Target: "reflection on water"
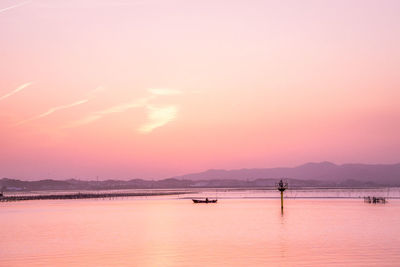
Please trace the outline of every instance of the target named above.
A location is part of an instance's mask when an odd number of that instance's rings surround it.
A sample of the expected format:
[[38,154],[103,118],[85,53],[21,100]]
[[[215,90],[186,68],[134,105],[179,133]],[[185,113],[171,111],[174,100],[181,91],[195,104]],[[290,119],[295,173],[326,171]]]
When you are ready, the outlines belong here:
[[345,266],[349,265],[368,266],[399,266],[400,235],[396,234],[400,217],[400,200],[392,199],[387,205],[369,205],[358,199],[286,199],[284,214],[281,214],[279,199],[255,199],[247,198],[221,199],[218,204],[193,204],[190,199],[166,198],[152,198],[144,199],[129,198],[112,200],[79,200],[35,201],[8,203],[0,203],[0,266],[200,266],[319,266],[334,265]]

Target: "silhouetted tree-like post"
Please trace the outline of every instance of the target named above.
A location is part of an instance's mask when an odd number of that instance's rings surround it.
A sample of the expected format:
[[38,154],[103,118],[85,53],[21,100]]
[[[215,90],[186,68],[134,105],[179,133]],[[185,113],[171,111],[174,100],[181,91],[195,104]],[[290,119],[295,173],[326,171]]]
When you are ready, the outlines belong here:
[[288,184],[287,182],[283,182],[282,178],[276,185],[277,189],[280,191],[281,197],[281,210],[283,213],[283,192],[288,188]]

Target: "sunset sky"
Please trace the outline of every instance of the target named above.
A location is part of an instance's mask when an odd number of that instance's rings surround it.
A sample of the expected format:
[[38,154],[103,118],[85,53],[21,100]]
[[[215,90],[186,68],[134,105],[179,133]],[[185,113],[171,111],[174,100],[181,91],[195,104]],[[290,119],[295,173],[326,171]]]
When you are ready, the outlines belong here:
[[374,0],[301,1],[189,0],[63,0],[0,0],[0,177],[24,179],[96,179],[128,179],[135,178],[156,179],[214,168],[228,169],[262,167],[293,166],[312,161],[376,163],[400,163],[400,1]]

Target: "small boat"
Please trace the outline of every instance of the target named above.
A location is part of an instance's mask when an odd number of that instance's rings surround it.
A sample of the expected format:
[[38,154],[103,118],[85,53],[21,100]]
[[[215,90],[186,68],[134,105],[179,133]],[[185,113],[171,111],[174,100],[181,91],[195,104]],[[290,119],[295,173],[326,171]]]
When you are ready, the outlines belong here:
[[205,200],[193,199],[191,200],[195,203],[217,203],[217,199],[215,199],[209,200],[207,197]]

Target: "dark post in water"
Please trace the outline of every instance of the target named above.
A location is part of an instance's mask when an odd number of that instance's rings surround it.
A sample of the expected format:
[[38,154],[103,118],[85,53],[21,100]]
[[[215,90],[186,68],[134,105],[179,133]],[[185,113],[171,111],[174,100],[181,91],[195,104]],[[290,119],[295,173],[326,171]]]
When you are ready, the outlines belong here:
[[288,188],[288,184],[287,182],[283,182],[282,178],[277,184],[276,186],[279,191],[280,191],[281,195],[281,210],[283,213],[283,192]]

